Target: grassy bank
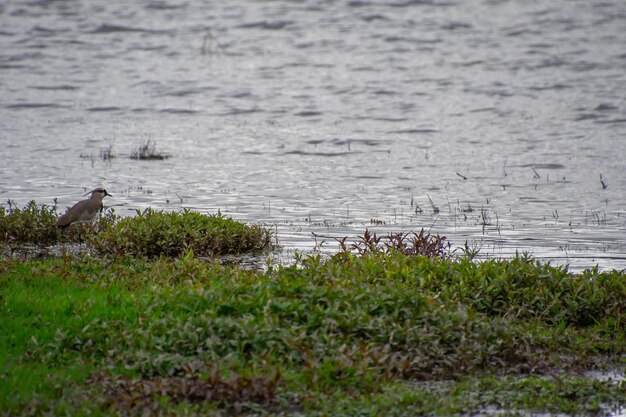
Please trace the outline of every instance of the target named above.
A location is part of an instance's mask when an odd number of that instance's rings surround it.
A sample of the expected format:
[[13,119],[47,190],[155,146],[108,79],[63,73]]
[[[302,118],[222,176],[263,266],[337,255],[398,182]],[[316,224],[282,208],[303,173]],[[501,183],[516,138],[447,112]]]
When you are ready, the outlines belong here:
[[177,258],[135,256],[28,261],[4,260],[0,266],[0,364],[0,409],[4,415],[118,415],[234,415],[455,415],[490,410],[561,412],[566,414],[607,415],[611,408],[626,405],[626,383],[591,378],[584,372],[595,369],[624,369],[626,348],[626,277],[623,273],[590,271],[580,274],[536,263],[533,259],[521,256],[509,261],[473,262],[469,257],[423,256],[404,243],[382,250],[375,245],[346,248],[330,260],[314,256],[298,258],[295,266],[271,266],[266,272],[251,272],[201,261],[189,250]]

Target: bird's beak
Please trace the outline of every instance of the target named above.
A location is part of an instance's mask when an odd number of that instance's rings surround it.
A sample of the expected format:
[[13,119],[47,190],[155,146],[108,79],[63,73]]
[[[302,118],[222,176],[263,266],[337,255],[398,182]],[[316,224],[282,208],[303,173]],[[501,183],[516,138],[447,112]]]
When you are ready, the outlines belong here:
[[105,189],[105,196],[111,196],[113,195],[109,194]]

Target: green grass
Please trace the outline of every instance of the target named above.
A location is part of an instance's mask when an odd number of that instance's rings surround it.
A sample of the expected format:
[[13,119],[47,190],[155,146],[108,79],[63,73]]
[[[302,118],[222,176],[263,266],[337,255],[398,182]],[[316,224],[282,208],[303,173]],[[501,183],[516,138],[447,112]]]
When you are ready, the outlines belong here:
[[414,256],[395,249],[354,254],[346,249],[329,260],[318,256],[298,257],[295,266],[271,266],[267,272],[252,272],[200,261],[190,249],[176,259],[120,256],[113,258],[54,259],[35,261],[4,260],[0,266],[0,415],[139,415],[157,410],[168,415],[228,415],[246,413],[257,415],[464,415],[490,409],[606,416],[610,407],[626,406],[626,383],[592,380],[581,372],[599,367],[624,370],[626,349],[625,329],[626,278],[623,273],[590,271],[580,274],[540,264],[525,256],[506,261],[473,262],[464,258]]

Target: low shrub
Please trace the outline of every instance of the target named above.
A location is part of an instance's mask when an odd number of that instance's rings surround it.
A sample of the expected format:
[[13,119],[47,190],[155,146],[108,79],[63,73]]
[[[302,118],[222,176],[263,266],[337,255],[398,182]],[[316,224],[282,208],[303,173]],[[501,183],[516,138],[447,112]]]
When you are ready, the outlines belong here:
[[97,253],[109,255],[127,255],[153,257],[165,256],[170,257],[177,257],[189,250],[200,256],[235,254],[264,249],[271,247],[272,237],[269,230],[257,225],[250,226],[219,214],[207,215],[191,211],[187,209],[181,212],[167,212],[147,209],[133,217],[120,218],[113,224],[108,224],[96,234],[90,237],[89,242]]
[[272,248],[272,235],[270,230],[257,225],[247,225],[219,214],[208,215],[186,210],[179,212],[167,212],[148,209],[137,213],[136,217],[123,217],[116,215],[113,209],[106,209],[98,219],[91,224],[75,224],[63,230],[58,230],[55,224],[57,219],[56,206],[39,206],[32,200],[22,210],[10,202],[8,209],[0,205],[0,244],[12,251],[21,245],[28,244],[48,246],[60,243],[86,243],[88,248],[97,254],[117,256],[126,255],[153,257],[176,257],[191,249],[197,256],[206,256],[235,254]]
[[38,206],[35,201],[30,201],[21,209],[10,200],[8,202],[8,209],[0,205],[0,240],[6,245],[11,247],[26,242],[45,245],[54,244],[60,239],[61,235],[55,226],[57,218],[56,206]]
[[341,257],[345,256],[349,253],[354,253],[362,256],[370,254],[379,255],[389,255],[393,253],[400,253],[406,256],[411,257],[421,256],[424,257],[443,258],[450,257],[452,252],[452,245],[445,236],[434,235],[422,228],[419,233],[414,232],[410,233],[390,233],[385,236],[380,236],[366,229],[363,236],[358,237],[358,240],[350,244],[346,243],[348,236],[339,240],[340,250],[335,257]]

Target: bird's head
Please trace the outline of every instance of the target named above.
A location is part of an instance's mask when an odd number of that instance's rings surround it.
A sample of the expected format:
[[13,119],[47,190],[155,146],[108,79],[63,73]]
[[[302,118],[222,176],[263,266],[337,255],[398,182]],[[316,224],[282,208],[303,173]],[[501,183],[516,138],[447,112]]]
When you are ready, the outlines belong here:
[[86,194],[91,194],[91,198],[98,198],[102,199],[106,196],[112,196],[104,188],[98,187],[91,191]]

